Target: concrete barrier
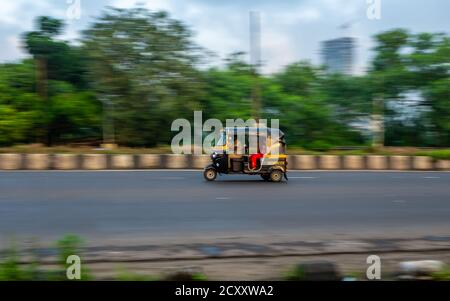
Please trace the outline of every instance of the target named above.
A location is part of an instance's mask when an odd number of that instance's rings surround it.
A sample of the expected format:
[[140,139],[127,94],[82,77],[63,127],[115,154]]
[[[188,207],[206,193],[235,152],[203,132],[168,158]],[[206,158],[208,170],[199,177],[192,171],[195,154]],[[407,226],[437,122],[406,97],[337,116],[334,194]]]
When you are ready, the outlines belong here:
[[300,156],[292,156],[295,157],[295,166],[289,166],[288,164],[288,169],[305,170],[313,170],[318,169],[316,158],[316,156],[308,155],[304,155]]
[[162,168],[161,163],[161,156],[156,154],[144,154],[142,155],[138,155],[138,168],[141,169],[155,169]]
[[320,168],[324,170],[336,170],[341,168],[340,163],[340,156],[326,155],[324,156],[320,156]]
[[[37,170],[44,170],[48,169],[65,170],[83,169],[88,170],[119,169],[125,170],[130,169],[196,169],[200,170],[210,164],[210,156],[206,155],[199,156],[189,155],[160,155],[154,154],[126,155],[84,154],[86,155],[64,154],[49,155],[45,154],[0,154],[0,170],[16,170],[20,169]],[[450,171],[450,160],[444,160],[434,161],[431,157],[388,156],[342,156],[328,155],[321,156],[305,155],[288,156],[288,170],[366,170],[435,170]]]
[[299,156],[292,155],[291,156],[287,156],[287,166],[289,170],[293,170],[298,169],[297,166],[298,165],[297,162],[297,157]]
[[50,165],[50,158],[48,154],[27,154],[26,156],[26,160],[25,169],[32,170],[45,170],[49,169]]
[[87,155],[83,155],[82,165],[83,169],[90,170],[99,170],[106,169],[107,167],[107,159],[106,155],[100,154],[85,154]]
[[201,156],[193,156],[192,159],[192,167],[195,169],[203,169],[208,165],[212,163],[209,155],[203,155]]
[[439,160],[436,164],[436,169],[445,171],[449,171],[450,169],[450,160]]
[[367,159],[367,168],[370,170],[384,170],[388,169],[387,158],[388,157],[382,156],[368,156]]
[[364,156],[346,156],[343,158],[344,164],[343,168],[345,169],[352,170],[361,170],[365,169],[365,165],[364,160],[365,160]]
[[411,169],[410,158],[412,157],[406,156],[393,156],[391,157],[390,158],[390,169],[395,170],[407,170]]
[[111,168],[114,169],[133,169],[135,168],[134,163],[134,156],[132,155],[113,155],[111,158]]
[[433,168],[433,162],[432,158],[428,157],[420,156],[418,156],[413,158],[413,169],[418,170],[432,170]]
[[186,168],[188,167],[188,163],[187,156],[181,155],[166,155],[165,157],[166,163],[165,161],[166,168],[171,169],[181,169]]
[[18,154],[0,154],[0,169],[5,170],[17,170],[22,168],[22,155]]
[[79,161],[79,156],[74,154],[56,154],[53,159],[54,169],[59,170],[72,170],[80,168],[78,163]]

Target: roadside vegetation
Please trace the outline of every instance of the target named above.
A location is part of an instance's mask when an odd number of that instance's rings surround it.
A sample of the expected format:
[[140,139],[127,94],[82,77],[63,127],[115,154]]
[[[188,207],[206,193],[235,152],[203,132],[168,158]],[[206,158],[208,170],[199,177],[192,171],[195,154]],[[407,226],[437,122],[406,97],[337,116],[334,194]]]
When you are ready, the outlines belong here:
[[[337,155],[341,156],[352,155],[358,155],[362,156],[373,155],[380,155],[391,156],[395,155],[416,156],[427,156],[437,160],[450,160],[450,149],[446,148],[440,149],[416,148],[412,147],[394,147],[374,148],[370,147],[338,148],[325,150],[323,149],[308,149],[293,146],[295,147],[288,147],[288,155]],[[99,147],[85,146],[61,146],[47,147],[43,145],[20,145],[8,147],[0,147],[0,153],[38,154],[168,154],[172,153],[170,145],[165,145],[149,148],[118,147],[113,149],[104,149]]]
[[[273,74],[257,74],[240,49],[228,56],[223,64],[211,65],[211,53],[193,43],[193,34],[186,25],[163,12],[149,11],[143,8],[120,9],[108,8],[83,31],[79,43],[64,40],[64,21],[44,16],[37,19],[34,30],[22,34],[21,41],[29,55],[23,60],[0,64],[0,147],[37,144],[57,147],[53,149],[40,148],[39,152],[85,152],[86,148],[68,147],[64,145],[97,147],[104,140],[124,146],[120,151],[133,153],[143,151],[166,152],[173,135],[170,130],[172,121],[178,118],[193,119],[193,110],[203,111],[203,119],[215,118],[221,120],[241,118],[245,120],[252,116],[252,89],[256,84],[261,88],[262,118],[279,119],[293,152],[318,152],[333,151],[338,146],[366,147],[372,143],[370,124],[373,113],[384,115],[385,145],[399,147],[411,146],[448,148],[450,143],[450,37],[444,33],[414,33],[404,29],[394,29],[374,35],[373,57],[366,74],[355,76],[328,73],[324,68],[307,61],[294,62]],[[429,152],[434,158],[448,158],[449,150]],[[1,151],[31,151],[26,147],[18,147]]]
[[[66,258],[71,255],[75,255],[80,254],[82,240],[73,235],[68,235],[56,242],[55,246],[58,256],[58,260],[57,267],[53,269],[44,269],[42,263],[39,258],[39,255],[33,248],[27,256],[26,264],[23,258],[25,256],[18,251],[14,244],[13,244],[6,250],[2,252],[2,256],[0,258],[0,281],[63,281],[67,280],[66,272],[68,265],[66,262]],[[92,280],[92,277],[87,269],[82,266],[81,269],[81,279],[85,281],[88,280]]]
[[[74,255],[82,257],[82,250],[83,240],[74,235],[66,235],[55,243],[56,259],[56,264],[51,264],[40,260],[40,256],[37,248],[30,248],[28,252],[20,252],[13,242],[7,250],[0,250],[0,281],[68,281],[66,272],[69,265],[66,260],[69,256]],[[197,271],[182,270],[173,272],[163,276],[148,275],[140,273],[136,273],[123,268],[115,270],[115,275],[109,280],[124,281],[208,281],[207,276],[201,272]],[[81,281],[87,281],[96,280],[91,271],[87,268],[88,264],[81,263]]]
[[[38,248],[32,248],[25,253],[19,251],[17,247],[13,244],[6,250],[0,250],[0,281],[68,281],[66,273],[68,266],[66,262],[66,258],[71,255],[78,255],[82,258],[82,248],[83,242],[79,237],[72,235],[66,235],[55,243],[55,252],[56,260],[52,265],[47,261],[42,261],[39,254]],[[125,281],[206,281],[210,280],[207,275],[197,268],[189,268],[169,271],[160,275],[153,275],[140,272],[131,271],[123,267],[118,268],[111,264],[109,268],[112,270],[112,276],[108,276],[97,279],[93,272],[89,270],[89,264],[81,264],[81,281],[102,280]],[[337,266],[330,262],[316,263],[307,262],[298,264],[287,269],[280,276],[267,275],[275,278],[272,280],[305,281],[313,280],[322,281],[366,281],[365,275],[362,271],[354,272],[340,273]],[[418,280],[450,281],[450,271],[447,266],[440,271],[425,275],[416,276]],[[403,278],[394,273],[383,274],[383,280],[410,280],[415,279],[413,275],[408,278]],[[102,270],[105,271],[103,266]]]

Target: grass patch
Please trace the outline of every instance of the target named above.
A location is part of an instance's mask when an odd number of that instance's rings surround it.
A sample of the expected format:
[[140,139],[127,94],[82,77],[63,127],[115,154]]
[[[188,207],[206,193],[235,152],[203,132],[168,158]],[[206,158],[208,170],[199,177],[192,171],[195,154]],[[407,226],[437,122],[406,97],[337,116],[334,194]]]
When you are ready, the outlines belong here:
[[442,149],[444,150],[440,150],[422,151],[416,152],[415,155],[420,156],[428,156],[433,158],[437,160],[450,160],[450,149]]
[[[429,156],[438,160],[450,160],[450,149],[436,149],[432,150],[409,147],[387,147],[376,149],[369,146],[356,147],[352,149],[345,150],[328,147],[319,147],[320,145],[312,149],[307,149],[297,146],[288,146],[288,155],[337,155],[341,156],[352,155],[381,155],[390,156],[394,155],[419,156]],[[139,148],[119,147],[115,149],[104,149],[86,146],[61,146],[47,147],[37,144],[20,145],[9,147],[0,148],[0,153],[36,154],[168,154],[172,153],[170,145],[162,145],[152,148]]]
[[433,280],[440,281],[450,281],[450,268],[444,268],[442,271],[436,272],[432,274],[432,276]]
[[294,267],[285,272],[282,276],[283,280],[290,281],[300,281],[304,279],[305,277],[305,271],[301,267],[297,266],[295,267]]
[[[31,262],[26,264],[22,262],[19,254],[13,244],[5,253],[5,255],[0,262],[0,281],[68,281],[66,273],[68,265],[66,262],[66,258],[71,255],[81,255],[80,251],[81,239],[73,235],[67,235],[57,242],[58,260],[58,267],[53,270],[43,270],[40,266],[38,259],[33,253]],[[81,266],[81,280],[84,281],[92,280],[92,278],[88,271],[82,263]]]

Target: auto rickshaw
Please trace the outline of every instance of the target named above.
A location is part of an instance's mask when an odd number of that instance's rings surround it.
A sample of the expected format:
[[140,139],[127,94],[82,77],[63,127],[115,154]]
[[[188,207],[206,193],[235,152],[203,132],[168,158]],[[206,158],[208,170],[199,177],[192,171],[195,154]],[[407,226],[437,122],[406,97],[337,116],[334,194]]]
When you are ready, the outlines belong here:
[[235,127],[231,128],[225,128],[213,149],[211,156],[212,164],[208,165],[204,170],[204,178],[208,181],[214,181],[218,174],[235,174],[258,175],[265,181],[278,182],[282,181],[284,177],[287,181],[287,166],[286,143],[284,138],[284,134],[280,129],[252,127]]

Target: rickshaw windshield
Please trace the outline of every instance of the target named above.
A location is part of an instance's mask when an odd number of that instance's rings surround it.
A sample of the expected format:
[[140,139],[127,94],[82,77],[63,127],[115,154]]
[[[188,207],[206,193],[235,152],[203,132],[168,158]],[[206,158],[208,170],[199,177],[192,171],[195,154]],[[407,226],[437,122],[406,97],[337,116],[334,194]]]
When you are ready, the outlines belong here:
[[222,134],[221,132],[221,135],[219,139],[216,143],[216,146],[225,146],[226,144],[226,135],[224,131]]

